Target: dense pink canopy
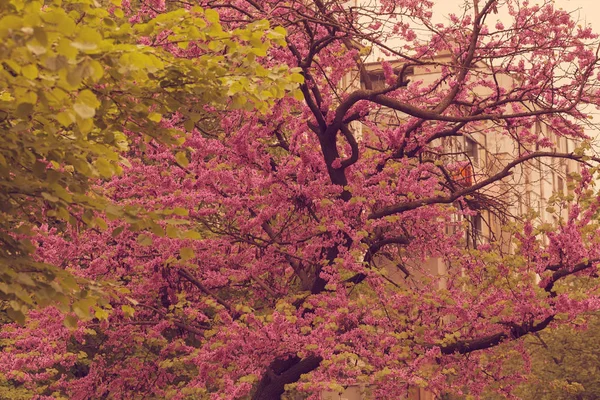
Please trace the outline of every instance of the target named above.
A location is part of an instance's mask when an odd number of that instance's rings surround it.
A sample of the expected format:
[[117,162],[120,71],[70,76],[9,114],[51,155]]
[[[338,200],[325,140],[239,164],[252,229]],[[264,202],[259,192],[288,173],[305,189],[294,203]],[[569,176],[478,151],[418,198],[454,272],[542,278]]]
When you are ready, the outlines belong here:
[[[150,233],[150,246],[117,220],[106,231],[72,229],[62,234],[53,227],[40,227],[38,257],[89,279],[113,282],[122,288],[111,302],[113,310],[108,317],[81,322],[74,332],[63,326],[61,314],[51,308],[32,312],[26,326],[3,326],[0,337],[5,346],[0,356],[0,373],[28,388],[45,387],[39,399],[58,391],[73,399],[96,398],[279,398],[285,387],[313,394],[355,384],[370,388],[373,398],[398,398],[412,385],[436,392],[481,394],[488,383],[507,394],[522,376],[504,367],[501,356],[491,356],[490,348],[600,308],[595,275],[599,254],[597,222],[598,199],[589,191],[595,169],[585,169],[572,194],[568,218],[546,234],[529,221],[513,232],[513,253],[507,253],[494,241],[474,249],[465,247],[462,229],[447,230],[459,214],[470,216],[494,202],[483,191],[529,160],[557,157],[581,160],[581,155],[555,153],[554,144],[534,129],[536,123],[547,125],[557,137],[585,138],[585,105],[598,103],[596,35],[549,2],[541,6],[518,0],[474,0],[462,15],[452,15],[445,24],[431,24],[430,1],[383,0],[353,7],[338,1],[235,0],[198,2],[219,12],[224,26],[231,28],[264,18],[287,29],[288,48],[275,48],[263,59],[265,67],[283,64],[301,68],[306,82],[300,85],[305,100],[284,98],[267,113],[235,110],[209,110],[209,118],[187,133],[185,144],[177,150],[157,143],[132,147],[124,174],[100,185],[117,203],[175,211],[162,227],[181,226],[198,233],[184,237],[174,229],[163,236]],[[519,144],[520,151],[490,176],[477,176],[469,186],[457,174],[465,164],[443,154],[442,138],[459,138],[475,132],[499,132]],[[373,89],[365,65],[371,47],[390,56],[381,66],[386,83],[383,89]],[[142,20],[180,2],[150,1],[133,8],[132,20]],[[433,83],[408,79],[408,68],[433,68],[439,72]],[[429,273],[425,263],[437,257],[448,267],[445,277]],[[396,110],[402,117],[394,124],[382,122],[382,108]],[[182,116],[174,115],[163,123],[184,130]],[[184,151],[191,163],[183,168],[174,158],[176,151]],[[511,20],[496,21],[495,8],[508,10]],[[561,283],[576,275],[585,281],[575,286]],[[506,87],[498,80],[508,75],[518,84]],[[195,56],[175,47],[180,56]],[[341,85],[351,77],[355,85]],[[440,62],[440,54],[452,55]]]

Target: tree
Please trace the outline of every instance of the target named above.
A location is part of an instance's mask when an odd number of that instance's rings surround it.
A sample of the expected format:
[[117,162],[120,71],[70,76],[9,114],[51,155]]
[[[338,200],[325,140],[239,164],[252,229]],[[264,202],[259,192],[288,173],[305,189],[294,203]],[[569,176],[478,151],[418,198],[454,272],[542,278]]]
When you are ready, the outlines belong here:
[[[531,400],[544,399],[594,399],[598,397],[599,384],[597,371],[598,367],[597,332],[598,316],[596,312],[588,315],[581,315],[574,320],[572,325],[559,325],[527,336],[517,352],[509,342],[497,347],[490,354],[490,358],[495,358],[494,362],[502,363],[505,375],[517,376],[513,393],[518,399]],[[493,400],[507,398],[495,391],[492,384],[484,393],[483,398]],[[448,396],[448,399],[465,398]],[[464,388],[465,393],[469,392],[469,388]]]
[[[266,70],[254,59],[274,44],[285,45],[283,28],[270,29],[268,21],[259,21],[224,32],[214,10],[197,7],[189,10],[178,8],[162,14],[132,21],[117,2],[101,7],[95,1],[37,2],[14,0],[0,5],[0,124],[2,131],[0,159],[0,299],[6,303],[9,317],[22,321],[27,308],[36,305],[58,304],[67,311],[73,296],[80,298],[73,310],[84,309],[99,298],[91,295],[92,282],[82,286],[60,268],[31,257],[34,247],[29,238],[41,224],[62,233],[64,224],[106,230],[106,221],[94,212],[101,211],[109,218],[126,218],[134,229],[157,225],[153,220],[161,210],[147,210],[142,219],[141,210],[120,208],[108,200],[95,182],[120,174],[127,161],[125,153],[132,143],[140,149],[151,139],[171,146],[185,141],[177,126],[161,123],[162,117],[176,112],[188,127],[204,118],[203,105],[219,107],[230,101],[238,108],[250,106],[262,111],[292,87],[286,66]],[[180,153],[178,162],[185,163],[185,157]]]
[[[208,2],[227,29],[264,20],[286,28],[287,49],[275,48],[256,54],[262,73],[280,65],[301,69],[303,80],[296,77],[303,99],[284,97],[274,102],[265,115],[250,109],[220,109],[201,124],[184,124],[187,140],[177,153],[155,141],[129,152],[131,167],[101,186],[117,205],[171,210],[172,218],[159,221],[141,236],[118,221],[107,221],[108,230],[79,232],[73,227],[37,238],[37,256],[49,263],[62,264],[79,276],[110,281],[121,289],[111,300],[112,311],[97,312],[93,321],[81,321],[74,332],[61,325],[57,311],[32,312],[27,326],[3,326],[0,368],[9,390],[46,396],[77,398],[230,398],[279,399],[287,389],[317,394],[355,384],[367,386],[374,398],[398,398],[414,385],[439,393],[481,395],[489,384],[502,393],[510,393],[521,372],[506,371],[489,350],[502,343],[524,353],[519,339],[598,309],[598,195],[593,188],[596,161],[583,152],[562,153],[534,127],[544,125],[557,137],[585,139],[586,107],[598,105],[596,35],[548,2],[540,6],[517,0],[474,1],[445,24],[431,23],[431,2],[388,0],[355,6],[319,1]],[[463,238],[446,230],[455,215],[469,216],[502,200],[488,190],[532,160],[562,158],[583,162],[582,174],[572,176],[572,192],[554,199],[569,212],[555,227],[528,222],[503,229],[515,243],[510,253],[497,241],[473,249],[466,247]],[[477,133],[505,135],[517,150],[488,176],[470,176],[440,142]],[[401,60],[398,64],[382,61],[383,81],[375,85],[364,62],[375,48]],[[164,13],[176,2],[148,1],[131,18]],[[413,68],[439,70],[433,82],[407,81]],[[443,276],[430,275],[423,265],[430,258],[440,258],[449,268]],[[376,116],[384,109],[396,111],[397,123],[377,124]],[[404,283],[388,277],[389,264],[406,274]],[[182,126],[182,116],[170,115],[163,124],[174,127]],[[494,10],[510,14],[511,23],[495,21]],[[571,276],[590,278],[590,286],[572,285]],[[360,76],[364,86],[342,83]],[[516,84],[503,86],[509,76]],[[425,28],[429,36],[416,35]]]
[[580,319],[579,323],[585,324],[586,326],[575,327],[563,326],[552,330],[541,332],[528,340],[528,345],[532,361],[532,372],[527,383],[523,384],[519,389],[520,397],[526,399],[593,399],[598,397],[600,392],[600,385],[597,377],[598,362],[597,337],[598,315],[590,315]]

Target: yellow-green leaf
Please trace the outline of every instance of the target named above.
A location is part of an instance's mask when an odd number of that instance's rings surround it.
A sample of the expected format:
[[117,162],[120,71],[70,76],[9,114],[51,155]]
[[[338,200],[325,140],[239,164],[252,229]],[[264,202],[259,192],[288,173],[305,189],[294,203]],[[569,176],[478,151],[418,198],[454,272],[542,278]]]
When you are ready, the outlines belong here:
[[183,216],[187,216],[189,213],[187,209],[180,207],[176,207],[173,209],[173,213],[176,215]]
[[195,253],[193,249],[189,247],[184,247],[180,249],[180,255],[182,260],[185,261],[186,261],[194,257],[195,255]]
[[73,109],[78,116],[84,119],[88,119],[94,117],[96,112],[95,108],[90,106],[86,104],[78,103],[77,103],[73,105]]
[[103,320],[107,320],[109,316],[110,315],[108,311],[102,308],[97,307],[95,310],[94,316],[98,319],[102,321]]
[[64,320],[63,322],[66,327],[71,328],[76,328],[78,323],[78,319],[75,317],[71,315],[67,315]]
[[175,158],[178,164],[184,167],[186,167],[189,165],[189,161],[187,158],[186,154],[183,152],[178,152],[177,154],[176,152]]
[[121,309],[126,317],[131,317],[133,316],[135,312],[134,308],[129,305],[123,305],[122,304]]
[[218,12],[212,9],[206,9],[205,12],[205,16],[207,20],[208,21],[212,23],[219,23],[220,18]]
[[21,73],[25,78],[30,79],[36,79],[38,76],[38,69],[36,65],[34,64],[30,64],[25,66],[21,69]]
[[95,161],[94,165],[98,171],[101,177],[105,178],[109,178],[113,176],[114,171],[112,166],[108,161],[103,158],[100,158]]
[[299,73],[292,73],[290,76],[290,80],[293,82],[301,84],[304,83],[304,76]]
[[161,121],[162,117],[162,115],[158,113],[153,112],[148,115],[148,118],[149,120],[157,123]]
[[148,246],[152,244],[153,242],[151,237],[145,234],[140,234],[137,239],[137,241],[140,245],[144,246]]
[[55,117],[55,118],[63,127],[67,127],[71,125],[71,124],[75,122],[75,120],[74,116],[72,112],[59,112]]

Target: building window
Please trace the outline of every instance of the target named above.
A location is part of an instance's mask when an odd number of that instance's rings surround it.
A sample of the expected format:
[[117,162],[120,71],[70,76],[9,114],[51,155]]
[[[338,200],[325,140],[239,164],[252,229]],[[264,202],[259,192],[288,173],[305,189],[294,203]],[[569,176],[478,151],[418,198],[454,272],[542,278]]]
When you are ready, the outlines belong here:
[[483,220],[481,214],[476,214],[476,215],[469,217],[470,226],[468,230],[467,235],[468,245],[476,249],[481,242],[482,244],[483,234]]
[[561,176],[557,176],[557,190],[560,194],[564,194],[564,181],[562,177]]
[[542,126],[540,121],[536,121],[535,124],[535,133],[536,135],[540,135],[542,131]]
[[479,154],[478,145],[476,141],[470,138],[466,137],[465,138],[465,155],[469,158],[473,165],[478,165],[479,161]]
[[369,72],[369,77],[371,81],[372,86],[372,90],[381,90],[383,89],[387,86],[383,72]]
[[[385,76],[383,70],[378,69],[376,70],[372,70],[367,72],[372,85],[372,90],[381,90],[387,87]],[[414,67],[407,67],[404,73],[404,83],[400,86],[405,86],[408,82],[408,77],[414,75]],[[394,72],[397,76],[401,72],[402,68],[394,68]],[[361,88],[365,89],[366,85],[364,81],[361,80]]]

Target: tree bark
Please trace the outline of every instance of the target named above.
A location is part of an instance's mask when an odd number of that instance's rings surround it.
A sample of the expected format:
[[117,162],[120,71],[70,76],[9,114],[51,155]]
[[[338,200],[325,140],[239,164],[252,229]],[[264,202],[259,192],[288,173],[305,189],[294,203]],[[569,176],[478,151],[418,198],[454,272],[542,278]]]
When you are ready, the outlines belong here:
[[273,361],[259,383],[252,398],[254,400],[279,400],[284,392],[285,385],[299,380],[301,375],[308,373],[314,370],[320,365],[322,358],[318,356],[310,356],[303,359],[296,357],[292,357],[285,360],[277,360]]

